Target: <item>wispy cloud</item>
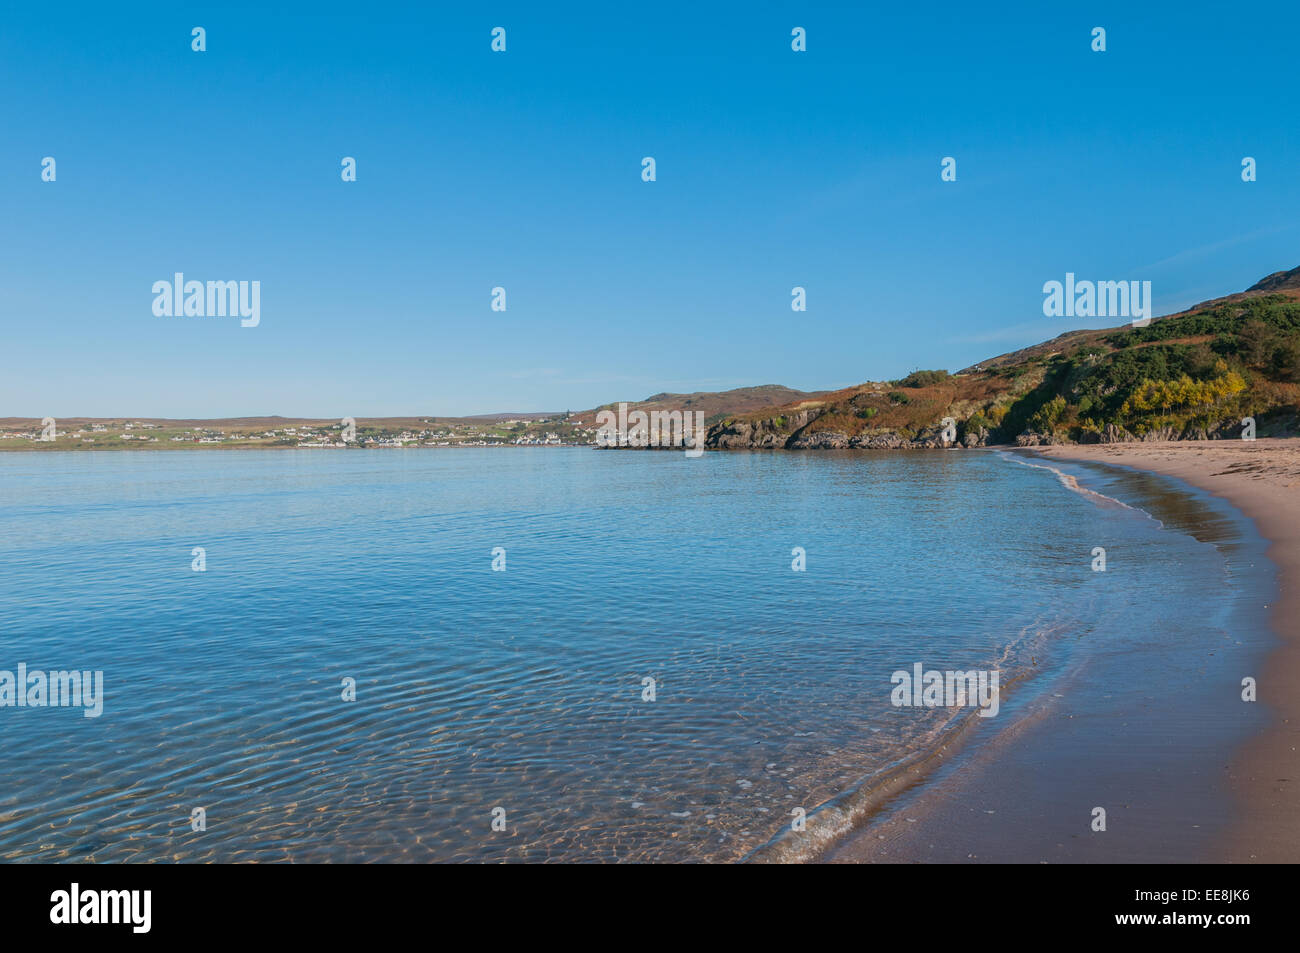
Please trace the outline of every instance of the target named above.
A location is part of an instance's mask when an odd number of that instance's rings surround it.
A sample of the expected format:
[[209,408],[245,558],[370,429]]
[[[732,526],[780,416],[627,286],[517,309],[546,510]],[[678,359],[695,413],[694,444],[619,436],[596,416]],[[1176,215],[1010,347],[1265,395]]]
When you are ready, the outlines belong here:
[[689,392],[733,389],[739,387],[752,386],[752,381],[735,379],[707,378],[684,380],[670,380],[641,376],[619,375],[597,375],[599,376],[577,377],[560,379],[557,383],[587,385],[593,384],[648,388],[647,393],[670,392]]
[[981,344],[1005,342],[1019,342],[1031,338],[1035,342],[1054,337],[1059,334],[1085,326],[1081,324],[1068,326],[1058,325],[1050,325],[1043,321],[1036,321],[1009,326],[974,335],[966,335],[949,338],[947,343],[972,344]]
[[1261,229],[1216,242],[1184,250],[1166,258],[1140,267],[1136,272],[1147,272],[1156,270],[1166,266],[1190,261],[1213,254],[1224,249],[1247,243],[1256,239],[1292,229],[1295,225],[1279,225],[1269,228]]

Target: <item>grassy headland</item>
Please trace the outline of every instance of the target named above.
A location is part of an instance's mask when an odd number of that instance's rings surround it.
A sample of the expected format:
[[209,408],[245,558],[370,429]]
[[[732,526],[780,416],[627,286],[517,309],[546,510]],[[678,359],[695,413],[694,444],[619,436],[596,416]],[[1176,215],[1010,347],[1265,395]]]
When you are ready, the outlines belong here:
[[1244,418],[1254,418],[1258,436],[1288,436],[1300,432],[1300,269],[1271,276],[1246,291],[1135,327],[1073,331],[1040,345],[995,358],[952,375],[945,370],[917,371],[899,380],[866,383],[814,399],[725,418],[709,431],[709,445],[719,448],[891,448],[944,446],[944,419],[949,417],[959,446],[1095,443],[1236,437],[1242,433]]

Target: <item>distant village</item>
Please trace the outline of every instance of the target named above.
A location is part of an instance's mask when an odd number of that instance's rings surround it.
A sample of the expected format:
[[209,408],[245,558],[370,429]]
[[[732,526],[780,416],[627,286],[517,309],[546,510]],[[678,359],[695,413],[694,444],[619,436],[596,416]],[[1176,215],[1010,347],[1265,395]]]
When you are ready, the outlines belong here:
[[204,422],[186,421],[191,427],[164,421],[68,419],[67,426],[48,418],[31,428],[0,431],[0,449],[143,449],[148,446],[157,449],[218,446],[234,448],[383,449],[519,446],[586,446],[596,444],[596,427],[586,426],[566,413],[551,418],[460,419],[418,418],[402,421],[402,425],[347,420],[329,424],[295,421],[267,429],[240,425],[239,421]]

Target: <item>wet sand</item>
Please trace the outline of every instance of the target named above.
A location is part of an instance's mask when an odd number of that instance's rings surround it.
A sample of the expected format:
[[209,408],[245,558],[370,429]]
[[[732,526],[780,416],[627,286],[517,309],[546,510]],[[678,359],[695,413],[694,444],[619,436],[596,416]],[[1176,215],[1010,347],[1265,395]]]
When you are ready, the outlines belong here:
[[1300,608],[1300,440],[1260,439],[1150,444],[1128,444],[1046,448],[1041,452],[1049,458],[1094,461],[1116,464],[1174,476],[1228,501],[1253,521],[1260,534],[1270,541],[1268,555],[1278,568],[1279,601],[1271,607],[1270,621],[1280,643],[1257,676],[1259,697],[1269,716],[1269,728],[1240,751],[1229,767],[1229,777],[1241,814],[1228,828],[1212,859],[1239,862],[1300,862]]
[[[1294,770],[1300,738],[1300,587],[1300,441],[1264,440],[1042,448],[1043,461],[1111,464],[1174,477],[1228,502],[1254,523],[1276,565],[1280,602],[1258,611],[1250,633],[1215,641],[1200,639],[1140,657],[1120,652],[1099,652],[1031,698],[1009,699],[1007,723],[976,725],[959,748],[941,754],[939,766],[920,773],[865,826],[821,856],[824,862],[1111,862],[1300,861],[1300,780]],[[1257,678],[1261,703],[1247,706],[1235,685],[1246,674]],[[1093,808],[1107,809],[1107,831],[1092,830]],[[1240,661],[1258,659],[1253,670],[1240,671]]]

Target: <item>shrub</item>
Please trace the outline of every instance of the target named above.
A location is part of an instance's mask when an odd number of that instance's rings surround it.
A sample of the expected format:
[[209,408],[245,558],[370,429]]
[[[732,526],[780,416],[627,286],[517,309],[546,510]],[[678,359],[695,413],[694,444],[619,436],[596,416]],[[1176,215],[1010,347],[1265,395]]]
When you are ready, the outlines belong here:
[[1065,412],[1067,405],[1065,400],[1062,396],[1058,395],[1046,403],[1029,418],[1029,429],[1042,433],[1047,433],[1053,430]]
[[901,386],[911,388],[918,388],[932,386],[948,380],[951,375],[945,370],[919,370],[913,372],[897,383]]

